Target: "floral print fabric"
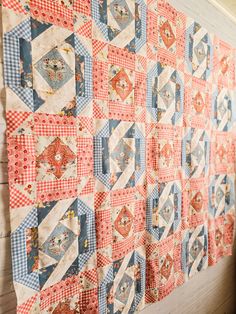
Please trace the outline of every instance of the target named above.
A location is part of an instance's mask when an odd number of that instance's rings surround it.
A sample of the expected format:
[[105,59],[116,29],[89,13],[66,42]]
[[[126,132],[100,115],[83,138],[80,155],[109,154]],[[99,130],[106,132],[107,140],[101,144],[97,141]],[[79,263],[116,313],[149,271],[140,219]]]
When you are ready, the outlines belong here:
[[232,251],[235,210],[235,124],[236,120],[235,87],[235,70],[236,50],[206,30],[197,22],[178,11],[163,0],[3,0],[4,76],[5,80],[10,202],[12,260],[14,285],[17,297],[17,313],[87,313],[133,313],[141,310],[145,305],[162,299],[193,276]]

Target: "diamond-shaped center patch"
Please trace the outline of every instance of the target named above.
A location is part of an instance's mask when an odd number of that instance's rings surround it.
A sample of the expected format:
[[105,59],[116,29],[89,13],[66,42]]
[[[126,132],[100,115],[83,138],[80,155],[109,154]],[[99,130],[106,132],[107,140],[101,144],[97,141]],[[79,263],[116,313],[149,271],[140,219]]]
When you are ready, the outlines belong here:
[[219,187],[218,186],[216,193],[216,203],[219,204],[222,199],[224,195],[224,194],[223,190]]
[[166,21],[161,25],[160,30],[160,34],[166,47],[169,48],[172,46],[175,41],[175,37],[170,24],[168,21]]
[[160,91],[160,95],[162,98],[166,107],[166,108],[170,108],[169,107],[171,104],[174,98],[174,93],[173,91],[170,83],[168,83],[164,85]]
[[130,11],[128,6],[125,0],[114,0],[110,5],[110,10],[114,18],[121,29],[122,30],[126,28],[131,22],[133,20],[133,16]]
[[127,237],[128,236],[132,226],[133,220],[133,216],[129,209],[125,206],[121,209],[121,210],[116,219],[114,223],[115,228],[123,237]]
[[56,138],[37,158],[37,162],[45,162],[49,164],[52,168],[52,172],[58,179],[62,176],[65,171],[65,167],[68,163],[73,162],[76,158],[76,156],[69,146],[62,142],[61,138]]
[[44,253],[50,256],[58,261],[60,260],[71,245],[74,240],[76,236],[72,231],[60,223],[59,223],[42,246],[42,249]]
[[111,82],[113,90],[114,89],[121,99],[123,101],[126,99],[131,92],[133,87],[132,88],[132,84],[127,74],[124,69],[122,69],[112,78]]
[[225,56],[221,59],[220,63],[221,69],[221,71],[224,75],[227,71],[229,66],[228,63],[228,58],[229,57]]
[[162,276],[164,276],[167,281],[169,277],[171,272],[171,269],[173,265],[173,260],[169,254],[167,254],[163,264],[160,271]]
[[225,102],[224,104],[224,102],[220,102],[219,107],[218,105],[218,110],[217,110],[220,115],[220,118],[223,118],[226,112]]
[[196,238],[192,245],[190,249],[190,253],[193,258],[193,259],[197,259],[196,258],[202,249],[203,247],[202,243],[197,239]]
[[198,212],[202,209],[203,203],[203,196],[201,192],[199,190],[195,195],[191,201],[191,203],[190,203],[193,208]]
[[38,61],[35,65],[35,67],[40,74],[53,90],[57,90],[59,89],[71,79],[74,74],[59,52],[55,47],[54,49],[49,52]]
[[129,165],[133,158],[134,158],[135,154],[132,148],[133,139],[126,139],[126,140],[130,142],[130,145],[127,144],[124,139],[121,139],[118,143],[118,144],[112,152],[111,155],[111,157],[119,168],[121,170],[119,171],[124,171],[128,165]]
[[120,282],[115,293],[115,297],[121,302],[124,304],[126,304],[127,303],[129,299],[128,299],[133,282],[133,280],[130,276],[125,273]]
[[168,223],[170,219],[173,212],[173,205],[170,199],[168,198],[164,205],[160,211],[160,215],[164,218],[164,220]]
[[192,154],[196,159],[198,163],[200,162],[204,154],[204,152],[200,144],[198,144],[193,151]]
[[194,110],[195,109],[197,113],[201,113],[202,112],[205,105],[203,99],[203,98],[200,92],[198,92],[194,98],[193,101]]
[[196,46],[194,49],[195,53],[196,56],[199,64],[201,64],[204,60],[206,56],[206,53],[204,45],[202,41],[200,41]]
[[217,229],[215,233],[215,237],[216,245],[218,246],[223,236],[219,229]]
[[165,160],[166,165],[169,167],[172,159],[173,157],[173,152],[172,145],[170,143],[166,143],[162,148],[160,151],[160,157],[164,158]]

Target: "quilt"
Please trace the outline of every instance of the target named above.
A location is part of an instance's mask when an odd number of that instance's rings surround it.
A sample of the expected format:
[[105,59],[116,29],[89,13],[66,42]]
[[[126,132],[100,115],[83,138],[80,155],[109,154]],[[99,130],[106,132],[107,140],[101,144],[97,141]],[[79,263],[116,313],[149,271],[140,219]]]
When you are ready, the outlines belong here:
[[235,72],[236,50],[164,0],[2,0],[4,67],[6,102],[12,264],[14,285],[17,297],[17,313],[118,314],[139,312],[148,304],[161,300],[175,289],[206,268],[232,252],[235,211],[235,167],[236,77]]

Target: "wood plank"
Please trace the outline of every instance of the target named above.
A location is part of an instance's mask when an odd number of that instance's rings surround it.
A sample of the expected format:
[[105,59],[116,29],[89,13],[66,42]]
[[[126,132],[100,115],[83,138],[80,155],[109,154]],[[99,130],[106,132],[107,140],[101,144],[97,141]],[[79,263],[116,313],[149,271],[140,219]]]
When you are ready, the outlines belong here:
[[0,163],[0,184],[3,183],[7,183],[8,181],[8,168],[7,163]]
[[6,295],[2,296],[0,296],[0,314],[4,314],[8,312],[9,311],[14,311],[16,308],[16,299],[15,292],[13,291]]
[[1,90],[0,88],[0,109],[1,107],[0,112],[0,123],[5,123],[6,117],[5,109],[6,99],[5,90]]
[[15,307],[11,310],[4,311],[6,312],[3,314],[16,314],[16,310]]
[[8,214],[6,217],[0,212],[0,238],[2,238],[9,237],[10,235],[10,218]]
[[14,291],[13,283],[12,280],[13,280],[12,278],[12,274],[10,273],[8,274],[4,274],[0,276],[0,295],[2,296],[8,294],[13,291]]
[[9,188],[8,184],[0,184],[0,213],[3,207],[4,208],[8,207],[9,199]]
[[[1,62],[0,67],[0,91],[4,88],[2,88],[4,85],[4,81],[3,83],[4,78],[3,73],[3,65]],[[0,44],[0,51],[3,51],[1,50],[2,46]],[[4,90],[3,93],[5,93]]]
[[[10,222],[9,207],[7,205],[3,204],[1,204],[0,213],[0,238],[10,237]],[[5,206],[5,208],[2,207]]]
[[5,128],[1,133],[1,128],[0,130],[0,142],[1,144],[5,144],[6,142]]
[[8,273],[8,274],[11,273],[11,253],[10,242],[10,238],[8,237],[4,237],[6,238],[0,238],[0,253],[1,251],[0,258],[0,272],[2,276],[3,272]]
[[220,314],[224,313],[229,314],[234,314],[236,309],[235,291],[232,291],[232,295],[222,304],[215,310],[214,314]]
[[8,184],[0,184],[0,238],[6,237],[10,235],[10,221],[9,202],[9,195]]
[[5,132],[6,130],[6,123],[5,119],[2,119],[0,125],[0,130],[1,132]]
[[6,163],[7,161],[7,147],[6,143],[0,143],[0,163]]

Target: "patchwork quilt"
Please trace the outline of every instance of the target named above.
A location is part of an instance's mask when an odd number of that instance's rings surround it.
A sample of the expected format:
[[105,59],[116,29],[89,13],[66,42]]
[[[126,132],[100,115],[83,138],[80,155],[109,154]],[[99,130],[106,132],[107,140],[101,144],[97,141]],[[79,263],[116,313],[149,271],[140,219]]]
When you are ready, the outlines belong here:
[[17,313],[118,314],[139,312],[145,305],[162,299],[176,288],[232,251],[235,210],[235,165],[236,79],[235,72],[236,50],[163,0],[2,0],[2,6],[7,129],[12,261],[14,285],[17,297]]

